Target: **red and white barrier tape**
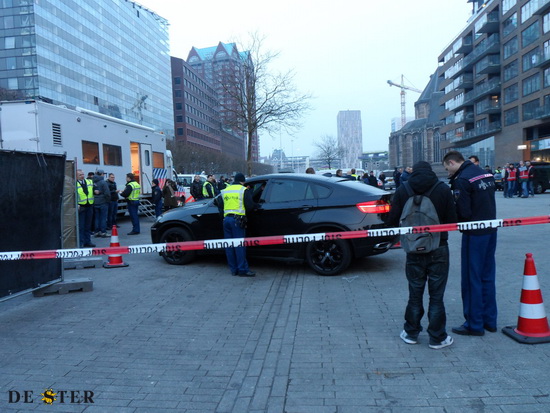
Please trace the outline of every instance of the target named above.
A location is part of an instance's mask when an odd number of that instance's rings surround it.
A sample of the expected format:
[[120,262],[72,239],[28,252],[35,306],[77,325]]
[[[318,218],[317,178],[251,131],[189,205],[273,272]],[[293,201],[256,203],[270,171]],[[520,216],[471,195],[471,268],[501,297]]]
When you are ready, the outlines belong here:
[[489,220],[437,225],[422,227],[403,227],[342,232],[303,234],[242,238],[205,240],[170,243],[148,244],[141,245],[98,248],[89,248],[29,251],[0,252],[0,261],[43,259],[70,258],[78,258],[107,255],[124,254],[135,254],[198,250],[220,249],[243,246],[247,247],[284,244],[339,239],[352,239],[370,237],[390,236],[401,234],[432,232],[458,231],[522,226],[529,225],[550,224],[550,215],[543,216]]

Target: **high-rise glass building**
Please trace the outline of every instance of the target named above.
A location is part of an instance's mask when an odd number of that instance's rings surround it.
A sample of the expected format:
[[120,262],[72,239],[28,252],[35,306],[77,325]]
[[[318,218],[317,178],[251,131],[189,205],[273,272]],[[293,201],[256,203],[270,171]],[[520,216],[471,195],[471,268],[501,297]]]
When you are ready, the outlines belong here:
[[0,0],[0,87],[2,99],[29,98],[39,98],[53,103],[80,107],[148,126],[173,136],[173,122],[168,23],[165,19],[135,2],[123,0]]

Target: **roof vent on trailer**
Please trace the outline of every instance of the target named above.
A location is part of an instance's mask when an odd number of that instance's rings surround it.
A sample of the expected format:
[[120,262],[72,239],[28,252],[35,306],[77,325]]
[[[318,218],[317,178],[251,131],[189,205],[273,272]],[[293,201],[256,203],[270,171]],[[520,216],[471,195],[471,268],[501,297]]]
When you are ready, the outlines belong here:
[[53,145],[58,146],[62,146],[62,142],[61,125],[56,123],[52,123],[52,129]]

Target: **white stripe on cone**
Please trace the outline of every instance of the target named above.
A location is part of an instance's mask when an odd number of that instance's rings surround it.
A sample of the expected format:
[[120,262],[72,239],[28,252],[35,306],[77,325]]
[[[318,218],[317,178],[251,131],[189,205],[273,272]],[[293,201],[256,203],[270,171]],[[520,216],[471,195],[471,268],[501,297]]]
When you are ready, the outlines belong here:
[[537,304],[530,304],[520,303],[520,317],[527,319],[539,319],[546,318],[546,314],[545,309],[543,303]]
[[523,290],[540,290],[540,286],[537,275],[525,275],[523,281]]

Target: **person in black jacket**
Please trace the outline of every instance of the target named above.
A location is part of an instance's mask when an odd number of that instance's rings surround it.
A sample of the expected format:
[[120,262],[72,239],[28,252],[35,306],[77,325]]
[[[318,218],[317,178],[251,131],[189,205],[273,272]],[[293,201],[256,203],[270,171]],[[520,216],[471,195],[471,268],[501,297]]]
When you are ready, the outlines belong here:
[[202,190],[203,184],[199,175],[195,175],[192,183],[190,187],[190,191],[191,195],[195,200],[199,200],[203,199],[203,194]]
[[[497,229],[490,226],[480,229],[462,231],[461,266],[461,287],[465,322],[461,326],[451,329],[454,333],[464,335],[482,336],[486,330],[492,332],[497,332],[497,310],[495,280],[496,272],[495,254],[497,239]],[[450,151],[444,156],[443,163],[450,176],[456,207],[459,222],[491,220],[496,219],[496,210],[495,193],[496,187],[493,176],[463,157],[462,153],[455,151]]]
[[163,195],[161,190],[159,186],[159,182],[156,178],[152,180],[152,202],[155,207],[155,216],[157,217],[161,215],[163,210]]
[[[453,339],[446,333],[446,314],[443,300],[449,272],[448,232],[441,232],[439,247],[431,252],[423,254],[408,253],[406,263],[406,275],[409,285],[409,298],[405,313],[404,329],[399,337],[408,344],[417,344],[418,336],[422,330],[421,321],[424,314],[423,295],[427,282],[429,293],[428,324],[429,344],[430,348],[438,349],[452,345]],[[429,197],[434,206],[441,224],[458,222],[451,191],[448,186],[437,178],[429,163],[421,161],[413,166],[412,172],[407,182],[414,193],[419,194],[424,194],[434,187]],[[398,227],[403,209],[409,197],[407,190],[403,184],[395,191],[388,219],[389,226]]]

